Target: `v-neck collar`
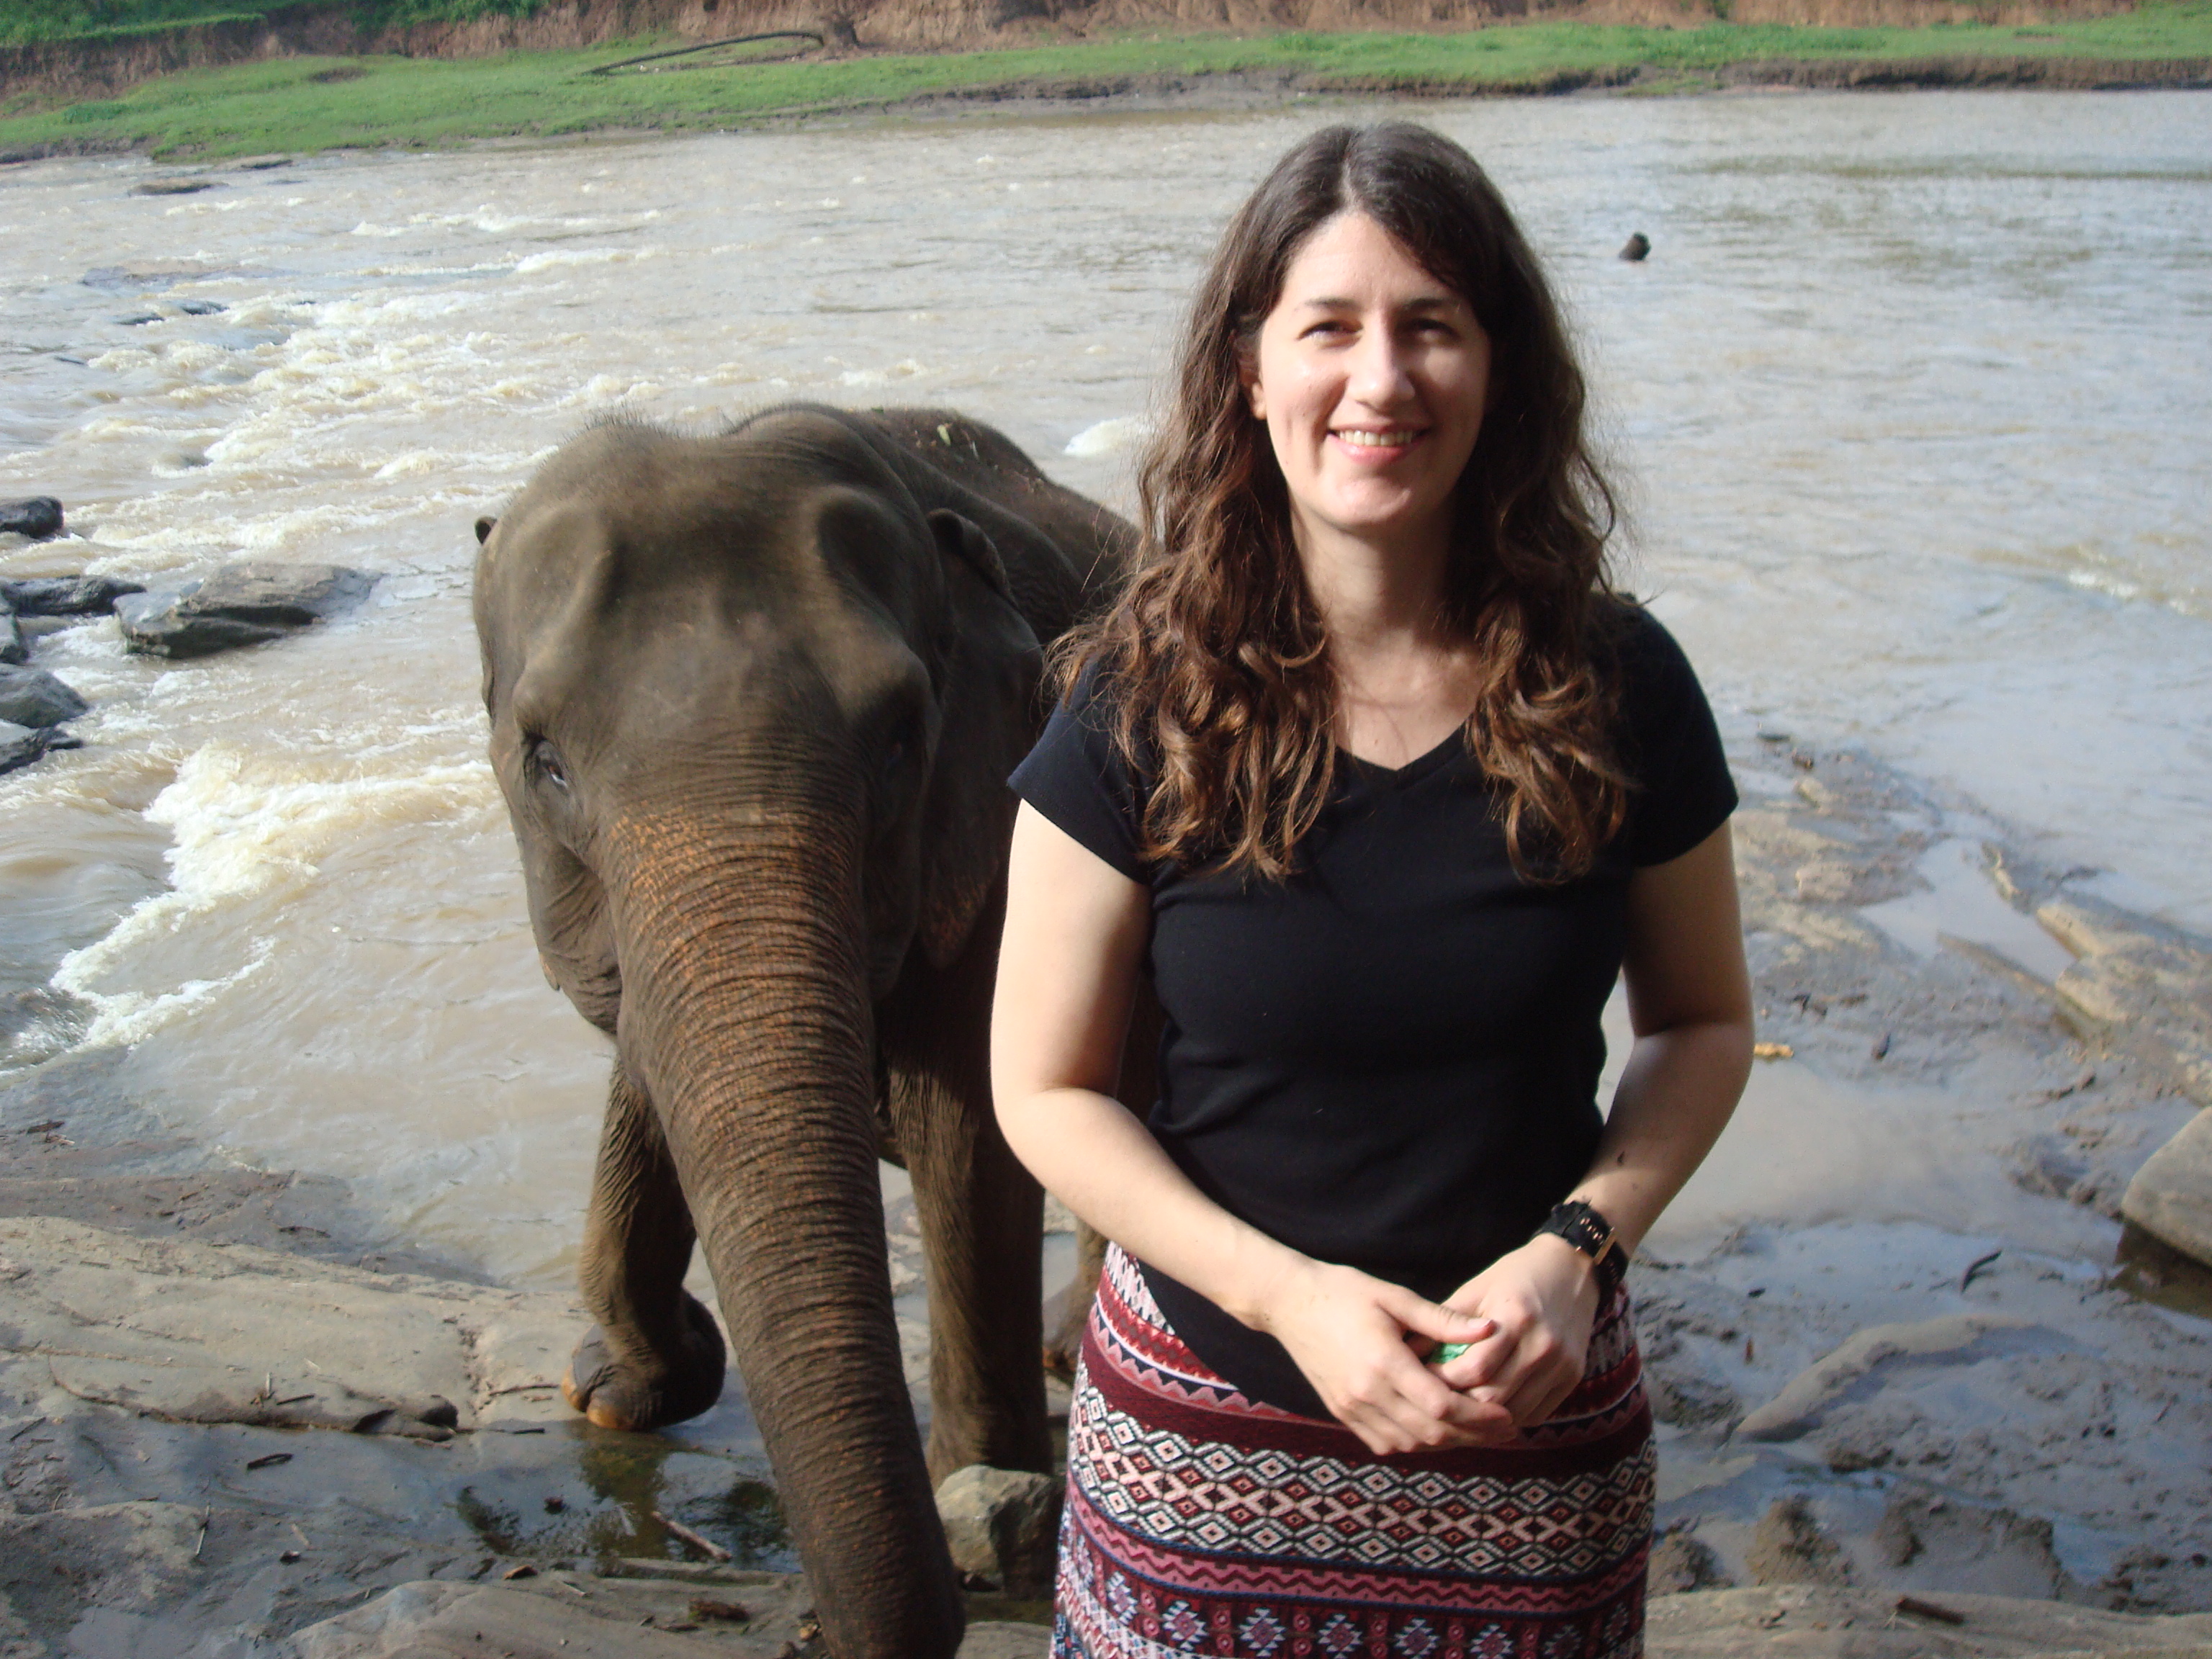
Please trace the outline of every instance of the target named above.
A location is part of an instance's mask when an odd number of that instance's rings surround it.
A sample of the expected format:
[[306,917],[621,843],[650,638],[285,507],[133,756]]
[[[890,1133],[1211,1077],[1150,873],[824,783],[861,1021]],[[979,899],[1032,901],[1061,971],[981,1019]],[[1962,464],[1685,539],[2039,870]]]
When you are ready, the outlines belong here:
[[1403,788],[1437,770],[1464,749],[1464,728],[1455,727],[1431,750],[1395,769],[1365,759],[1340,746],[1337,752],[1347,762],[1354,775],[1386,787]]

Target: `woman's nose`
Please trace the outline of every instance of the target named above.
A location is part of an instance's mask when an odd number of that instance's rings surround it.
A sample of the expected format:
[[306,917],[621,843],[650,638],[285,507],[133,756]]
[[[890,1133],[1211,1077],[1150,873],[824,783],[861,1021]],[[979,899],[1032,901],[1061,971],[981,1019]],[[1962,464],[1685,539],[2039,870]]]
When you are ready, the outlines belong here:
[[1377,408],[1386,407],[1402,402],[1411,392],[1411,379],[1406,348],[1387,328],[1371,327],[1364,331],[1355,349],[1348,389],[1358,399]]

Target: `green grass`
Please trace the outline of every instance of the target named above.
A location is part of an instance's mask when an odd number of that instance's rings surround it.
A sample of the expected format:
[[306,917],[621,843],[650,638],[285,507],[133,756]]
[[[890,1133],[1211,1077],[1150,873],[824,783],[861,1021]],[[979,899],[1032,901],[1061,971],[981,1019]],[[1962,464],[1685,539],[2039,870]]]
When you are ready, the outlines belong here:
[[[1730,65],[1758,61],[1824,62],[1996,57],[2212,61],[2212,0],[2172,0],[2124,15],[2026,28],[1990,26],[1840,29],[1725,23],[1668,30],[1540,21],[1438,35],[1320,34],[1142,36],[969,53],[894,55],[595,77],[584,70],[652,47],[652,41],[473,59],[283,59],[167,76],[115,99],[42,108],[24,95],[0,106],[0,155],[43,149],[135,149],[170,156],[313,151],[341,147],[428,146],[501,136],[556,136],[597,130],[720,128],[781,112],[887,106],[927,95],[1111,84],[1127,77],[1296,71],[1319,87],[1474,93],[1540,88],[1559,78],[1650,72],[1662,84],[1696,85]],[[352,78],[317,80],[337,68]]]

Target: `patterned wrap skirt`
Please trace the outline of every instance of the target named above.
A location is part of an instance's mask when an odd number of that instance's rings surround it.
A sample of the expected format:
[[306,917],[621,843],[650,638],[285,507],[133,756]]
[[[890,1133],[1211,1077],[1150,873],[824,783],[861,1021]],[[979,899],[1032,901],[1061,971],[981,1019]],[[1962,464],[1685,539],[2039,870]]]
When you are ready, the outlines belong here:
[[1158,1659],[1198,1653],[1249,1659],[1637,1659],[1641,1654],[1655,1470],[1650,1415],[1625,1289],[1599,1313],[1583,1381],[1549,1420],[1509,1446],[1376,1456],[1346,1429],[1251,1401],[1202,1364],[1168,1329],[1133,1259],[1111,1247],[1078,1370],[1068,1430],[1068,1486],[1060,1539],[1053,1659]]

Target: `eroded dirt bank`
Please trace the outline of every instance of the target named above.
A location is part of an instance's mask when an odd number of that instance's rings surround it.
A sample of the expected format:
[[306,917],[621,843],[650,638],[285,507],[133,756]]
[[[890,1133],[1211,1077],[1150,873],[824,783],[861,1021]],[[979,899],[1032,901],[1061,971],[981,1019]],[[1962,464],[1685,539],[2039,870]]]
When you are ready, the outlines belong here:
[[[55,100],[111,96],[161,75],[265,59],[392,53],[413,57],[465,58],[507,52],[576,49],[663,33],[696,42],[786,27],[818,31],[838,52],[977,50],[1127,30],[1459,30],[1530,15],[1601,23],[1688,26],[1717,21],[1852,27],[1978,23],[2021,27],[2132,10],[2130,0],[1572,0],[1559,5],[1522,0],[556,0],[528,17],[491,16],[468,22],[368,28],[331,7],[301,3],[264,15],[124,36],[0,47],[0,96],[26,94]],[[1994,84],[2049,84],[2078,87],[2170,82],[2075,78],[2048,79],[2023,67]],[[1982,84],[1911,74],[1875,85]],[[1820,79],[1799,84],[1859,84]]]

